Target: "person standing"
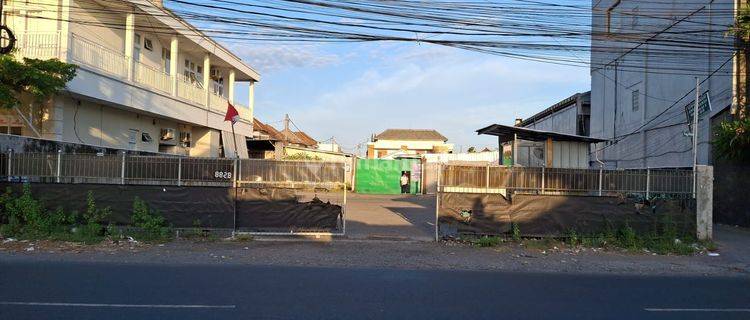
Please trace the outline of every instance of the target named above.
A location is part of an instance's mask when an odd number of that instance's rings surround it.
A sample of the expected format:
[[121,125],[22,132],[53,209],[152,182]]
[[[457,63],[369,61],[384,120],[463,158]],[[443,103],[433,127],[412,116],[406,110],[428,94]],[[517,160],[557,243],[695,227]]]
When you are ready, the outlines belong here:
[[401,176],[400,178],[401,192],[402,194],[406,194],[409,193],[410,190],[409,181],[410,180],[408,175],[407,172],[403,171]]

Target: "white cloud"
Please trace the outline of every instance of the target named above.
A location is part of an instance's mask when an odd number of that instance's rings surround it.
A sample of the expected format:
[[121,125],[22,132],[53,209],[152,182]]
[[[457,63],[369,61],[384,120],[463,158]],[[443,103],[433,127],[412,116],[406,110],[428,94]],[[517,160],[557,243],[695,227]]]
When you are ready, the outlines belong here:
[[392,68],[370,68],[352,81],[321,95],[306,108],[297,112],[295,116],[313,135],[324,137],[336,136],[344,145],[349,147],[386,128],[425,128],[436,129],[448,137],[451,142],[466,147],[470,145],[483,146],[496,144],[495,139],[476,136],[475,130],[493,123],[511,124],[514,118],[528,116],[578,91],[585,91],[589,83],[587,70],[498,58],[474,58],[457,59],[454,55],[443,59],[438,55],[432,60],[421,59],[419,64],[406,58],[398,65]]
[[232,45],[231,50],[238,55],[251,66],[257,69],[261,72],[275,71],[290,68],[302,68],[309,67],[318,68],[339,63],[340,59],[338,55],[321,51],[317,46],[311,45]]

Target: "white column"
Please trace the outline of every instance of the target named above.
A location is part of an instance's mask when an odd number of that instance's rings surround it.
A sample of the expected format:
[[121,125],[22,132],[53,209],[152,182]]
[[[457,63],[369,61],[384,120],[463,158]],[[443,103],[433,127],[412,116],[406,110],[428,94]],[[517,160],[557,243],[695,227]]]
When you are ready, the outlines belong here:
[[172,84],[172,95],[177,96],[177,75],[179,74],[178,67],[180,65],[178,60],[179,58],[178,51],[179,53],[179,41],[176,36],[172,36],[170,44],[170,73]]
[[71,61],[72,53],[71,55],[72,42],[71,44],[72,38],[69,27],[70,25],[70,14],[71,0],[61,0],[60,3],[61,4],[60,11],[60,18],[59,43],[59,48],[58,54],[61,60],[65,62]]
[[211,87],[210,70],[211,66],[210,61],[210,53],[205,53],[203,61],[203,82],[205,97],[205,105],[210,111],[210,101]]
[[234,103],[235,82],[235,70],[233,69],[229,71],[228,88],[227,92],[228,96],[228,100],[230,103]]
[[248,95],[248,108],[249,108],[248,112],[249,116],[249,120],[252,121],[254,116],[254,97],[255,81],[249,81],[248,84],[249,85],[248,90],[249,94]]
[[133,81],[134,58],[133,60],[134,50],[134,42],[135,34],[134,30],[135,20],[135,15],[132,13],[126,13],[125,36],[125,54],[127,61],[127,79]]

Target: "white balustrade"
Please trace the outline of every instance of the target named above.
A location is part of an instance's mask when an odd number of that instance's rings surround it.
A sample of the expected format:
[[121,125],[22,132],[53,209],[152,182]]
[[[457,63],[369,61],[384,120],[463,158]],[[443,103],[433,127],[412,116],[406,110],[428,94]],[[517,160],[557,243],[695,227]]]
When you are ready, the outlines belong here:
[[171,76],[157,69],[139,62],[134,62],[134,80],[140,84],[157,89],[164,92],[169,93],[171,92]]
[[185,99],[196,104],[203,106],[205,105],[205,93],[204,89],[200,87],[199,83],[197,81],[188,79],[183,75],[178,75],[177,84],[177,95],[181,98]]
[[121,77],[127,77],[127,59],[123,54],[111,49],[105,47],[101,45],[73,34],[71,43],[72,45],[72,60],[76,63],[81,63],[116,76]]
[[15,55],[22,57],[38,59],[43,59],[60,58],[61,54],[60,49],[60,32],[53,32],[51,33],[21,33],[16,35],[17,38],[16,47],[19,51]]

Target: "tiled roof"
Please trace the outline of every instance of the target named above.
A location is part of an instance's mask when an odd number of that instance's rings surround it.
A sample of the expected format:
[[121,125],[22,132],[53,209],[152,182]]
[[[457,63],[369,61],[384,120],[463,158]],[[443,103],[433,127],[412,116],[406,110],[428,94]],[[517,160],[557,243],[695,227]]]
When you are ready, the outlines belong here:
[[444,136],[435,130],[431,129],[388,129],[375,136],[376,140],[403,140],[412,141],[416,140],[441,141],[447,141],[448,139]]
[[258,132],[269,137],[269,140],[280,141],[284,139],[284,137],[281,132],[280,132],[272,126],[262,122],[255,117],[253,120],[253,130]]

